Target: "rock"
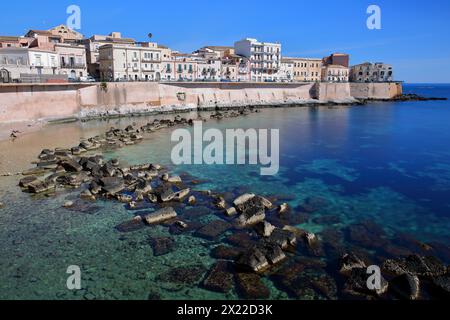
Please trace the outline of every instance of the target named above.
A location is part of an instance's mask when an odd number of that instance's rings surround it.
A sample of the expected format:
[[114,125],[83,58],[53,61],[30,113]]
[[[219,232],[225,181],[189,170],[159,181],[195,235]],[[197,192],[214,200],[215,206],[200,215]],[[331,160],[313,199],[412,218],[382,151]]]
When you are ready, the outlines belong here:
[[53,191],[55,188],[55,184],[48,182],[44,182],[37,180],[29,184],[28,185],[28,191],[31,193],[37,194],[46,192],[51,191]]
[[130,221],[125,222],[115,227],[115,229],[119,231],[119,232],[126,233],[137,231],[143,229],[145,226],[145,224],[142,218],[143,217],[138,216],[136,217]]
[[390,281],[389,285],[395,295],[402,299],[411,300],[415,300],[419,299],[420,295],[420,282],[418,277],[414,275],[408,274],[404,274],[395,278]]
[[222,220],[216,220],[214,221],[213,221],[196,231],[195,236],[204,238],[209,240],[213,240],[217,238],[223,234],[227,231],[232,227],[229,223]]
[[256,196],[255,194],[245,194],[243,195],[242,195],[236,199],[235,200],[233,203],[235,207],[242,205]]
[[291,232],[277,228],[272,232],[272,233],[270,237],[266,240],[270,243],[275,244],[279,246],[283,249],[285,249],[289,247],[290,246],[295,246],[297,243],[296,235]]
[[201,265],[191,265],[189,266],[182,266],[173,268],[167,272],[156,277],[156,280],[173,284],[183,285],[183,287],[190,286],[196,286],[200,282],[206,271],[205,267]]
[[225,210],[227,211],[225,212],[226,216],[231,217],[235,216],[239,213],[237,211],[234,207],[231,207]]
[[243,253],[240,249],[223,245],[220,245],[211,250],[211,256],[216,259],[225,260],[235,260]]
[[168,181],[170,183],[176,184],[181,183],[182,183],[182,181],[181,177],[177,176],[173,176],[169,178]]
[[279,214],[284,214],[288,212],[289,212],[290,208],[288,204],[286,203],[282,203],[284,204],[280,205],[279,210],[278,209]]
[[176,194],[173,190],[172,186],[166,184],[157,188],[154,192],[158,199],[158,201],[163,202],[169,202],[175,199]]
[[318,239],[316,235],[312,233],[309,233],[307,232],[304,237],[306,242],[309,247],[312,247],[316,245],[318,241]]
[[150,241],[153,250],[153,254],[155,257],[160,256],[162,256],[174,251],[175,245],[175,241],[171,238],[151,238]]
[[446,266],[441,263],[437,258],[431,256],[427,257],[424,257],[416,255],[412,255],[405,258],[394,260],[386,260],[383,265],[383,269],[395,275],[399,275],[408,274],[425,277],[433,277],[445,275],[447,271]]
[[240,257],[236,262],[237,266],[245,270],[256,272],[261,272],[267,269],[270,265],[264,253],[258,246],[254,246],[256,247],[251,248],[241,255]]
[[359,269],[363,269],[367,268],[367,267],[364,261],[363,261],[358,257],[352,253],[348,254],[346,254],[341,258],[340,263],[340,273],[346,275],[350,275],[352,270],[356,268]]
[[73,206],[74,204],[74,202],[72,201],[66,201],[63,206],[65,208],[69,208]]
[[176,221],[175,224],[178,228],[183,230],[188,228],[189,227],[188,224],[182,221]]
[[181,201],[189,195],[191,191],[188,187],[187,189],[182,190],[175,193],[173,199],[173,200],[177,201]]
[[203,282],[203,287],[208,290],[217,292],[226,293],[230,291],[233,287],[233,278],[232,267],[229,262],[223,261],[218,261],[212,268],[207,276]]
[[104,177],[99,180],[99,184],[102,186],[102,190],[107,194],[110,195],[114,195],[124,190],[125,189],[124,180],[116,177]]
[[270,291],[263,283],[260,276],[256,274],[242,273],[238,273],[236,277],[237,284],[239,293],[242,298],[247,299],[255,300],[256,299],[270,299]]
[[86,190],[84,191],[80,194],[80,198],[86,200],[91,201],[95,201],[96,199],[95,195],[92,194],[90,190]]
[[3,202],[0,202],[0,208],[3,208],[4,206]]
[[46,169],[37,167],[38,168],[33,168],[22,172],[23,177],[24,176],[37,175],[42,175],[46,173],[47,171]]
[[263,252],[266,258],[269,262],[269,263],[273,265],[277,264],[287,258],[281,247],[277,244],[272,243],[268,242],[264,242],[264,243],[259,245],[260,250]]
[[118,194],[116,197],[118,201],[122,203],[129,204],[133,201],[133,197],[129,195],[122,194]]
[[356,296],[361,296],[371,295],[380,296],[387,292],[389,284],[382,276],[381,279],[381,289],[370,290],[368,286],[368,280],[370,276],[367,272],[367,268],[353,268],[348,279],[344,286],[344,292],[351,295]]
[[73,160],[64,160],[60,165],[68,172],[80,172],[84,169],[83,168],[80,164]]
[[144,218],[147,224],[156,224],[161,223],[168,220],[173,219],[177,217],[177,213],[176,212],[173,208],[169,207],[157,211],[153,213],[146,215]]
[[214,204],[216,208],[222,210],[226,209],[226,202],[224,198],[220,196],[221,197],[219,197],[215,200],[215,204]]
[[19,185],[20,187],[24,188],[28,188],[29,185],[39,180],[38,179],[38,178],[34,176],[28,176],[20,180]]
[[434,293],[436,294],[438,298],[446,298],[446,299],[450,298],[450,274],[448,271],[447,274],[443,276],[441,276],[433,277],[432,282],[436,292]]
[[255,226],[255,230],[259,236],[261,236],[267,238],[271,236],[276,227],[269,223],[264,221],[260,223]]
[[191,206],[192,205],[196,204],[197,201],[195,196],[190,196],[188,200],[188,202]]

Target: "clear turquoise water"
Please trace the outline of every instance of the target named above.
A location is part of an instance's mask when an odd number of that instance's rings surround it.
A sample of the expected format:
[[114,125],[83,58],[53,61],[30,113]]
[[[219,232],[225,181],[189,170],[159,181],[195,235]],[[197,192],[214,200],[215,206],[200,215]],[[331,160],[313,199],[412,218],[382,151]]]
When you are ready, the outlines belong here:
[[[303,217],[299,226],[319,235],[325,243],[338,241],[345,248],[356,248],[377,262],[402,250],[413,250],[411,243],[405,244],[406,234],[420,241],[433,244],[442,249],[436,254],[448,263],[450,228],[450,101],[377,103],[361,107],[339,107],[268,109],[245,118],[209,121],[204,128],[280,128],[281,168],[279,175],[261,178],[258,166],[186,166],[172,167],[179,173],[187,172],[198,179],[207,180],[198,188],[236,194],[249,191],[285,200]],[[218,244],[187,234],[175,236],[176,250],[166,255],[154,257],[148,237],[171,236],[164,226],[148,228],[132,233],[121,234],[113,228],[134,216],[121,203],[101,202],[88,206],[84,212],[66,210],[61,207],[66,200],[77,198],[77,192],[64,191],[51,198],[33,198],[16,188],[17,176],[0,179],[0,200],[6,204],[0,211],[0,299],[147,299],[149,294],[165,299],[239,299],[238,291],[232,290],[227,294],[215,293],[202,288],[199,280],[180,284],[163,276],[173,268],[201,265],[204,269],[200,279],[216,261],[210,255],[211,249]],[[147,138],[140,144],[104,154],[131,164],[154,162],[170,166],[170,130],[164,130]],[[353,227],[367,220],[376,223],[385,232],[379,246],[350,235]],[[405,87],[405,91],[431,96],[450,96],[450,85],[415,85]],[[79,265],[82,270],[82,290],[73,292],[66,290],[66,270],[69,265]],[[268,276],[262,281],[271,289],[271,299],[293,298],[279,284],[276,277]],[[323,272],[334,277],[335,257],[327,251],[320,258],[329,265]],[[103,122],[80,126],[81,134],[89,128],[107,126]],[[298,299],[320,298],[320,294],[306,294]],[[212,214],[201,218],[199,222],[219,218]],[[293,255],[294,260],[308,254],[300,251]],[[321,202],[314,208],[307,207],[310,202]],[[128,124],[124,119],[119,126]],[[370,241],[377,241],[372,234]]]

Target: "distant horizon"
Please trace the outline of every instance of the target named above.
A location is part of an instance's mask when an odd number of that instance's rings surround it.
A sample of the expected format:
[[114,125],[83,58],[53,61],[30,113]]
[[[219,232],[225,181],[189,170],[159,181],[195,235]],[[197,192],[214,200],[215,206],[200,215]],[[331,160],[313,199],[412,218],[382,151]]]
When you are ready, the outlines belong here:
[[[190,53],[205,45],[224,45],[233,46],[235,41],[248,37],[256,38],[261,41],[282,43],[282,55],[321,58],[335,52],[344,52],[351,55],[351,65],[367,62],[384,62],[393,65],[395,80],[411,83],[450,83],[450,43],[444,40],[448,37],[450,14],[450,1],[426,1],[422,0],[402,1],[378,0],[375,4],[381,8],[381,30],[369,30],[367,26],[367,8],[374,3],[366,0],[349,0],[343,5],[331,0],[322,1],[320,6],[310,1],[277,0],[277,14],[267,13],[267,6],[259,6],[252,0],[242,3],[236,0],[229,0],[225,9],[222,3],[203,0],[189,1],[173,0],[169,7],[164,3],[150,3],[140,0],[129,1],[125,3],[95,2],[83,0],[74,1],[64,0],[56,2],[48,0],[36,2],[28,0],[26,4],[27,10],[23,10],[23,2],[7,2],[2,5],[3,16],[14,17],[14,25],[9,18],[0,20],[0,35],[22,36],[30,29],[47,29],[65,23],[68,17],[67,8],[74,4],[81,8],[81,32],[86,38],[96,34],[109,34],[114,31],[121,32],[123,36],[143,41],[150,31],[154,36],[152,41],[166,45],[174,50]],[[232,6],[237,10],[228,10]]]

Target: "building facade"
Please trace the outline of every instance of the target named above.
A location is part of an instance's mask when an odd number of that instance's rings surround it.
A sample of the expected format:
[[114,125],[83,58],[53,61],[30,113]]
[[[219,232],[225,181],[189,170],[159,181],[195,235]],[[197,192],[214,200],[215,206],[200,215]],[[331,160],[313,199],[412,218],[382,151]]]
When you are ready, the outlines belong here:
[[100,79],[100,73],[99,48],[104,45],[111,44],[119,44],[125,45],[134,46],[136,42],[134,39],[126,38],[122,38],[121,33],[117,32],[113,32],[109,35],[94,35],[88,39],[85,39],[80,42],[84,44],[86,51],[86,60],[88,67],[88,71],[91,76],[97,79]]
[[0,51],[0,69],[8,73],[11,81],[22,82],[29,82],[26,80],[33,77],[38,78],[42,76],[55,76],[59,74],[59,55],[53,51],[49,51],[33,48],[2,48]]
[[294,64],[295,64],[294,60],[293,60],[289,58],[282,58],[280,68],[279,75],[279,79],[283,82],[293,82],[294,80],[294,71],[295,73]]
[[161,65],[162,59],[161,52],[156,43],[141,43],[140,46],[135,46],[110,44],[99,47],[100,76],[102,80],[111,81],[157,81],[161,80]]
[[322,81],[325,82],[348,82],[349,80],[349,68],[339,65],[327,65],[323,67],[322,68]]
[[59,74],[67,75],[69,79],[74,80],[79,80],[87,77],[88,75],[87,65],[86,58],[86,50],[84,46],[80,45],[64,43],[55,44],[55,51],[58,55],[60,60],[59,65],[60,65]]
[[350,57],[348,54],[342,53],[334,53],[329,56],[322,59],[322,62],[324,66],[329,65],[339,65],[344,67],[349,68],[350,62]]
[[279,81],[278,73],[279,73],[281,65],[281,44],[276,43],[260,42],[255,39],[247,38],[235,43],[235,54],[248,58],[250,62],[250,80],[256,82]]
[[367,62],[362,64],[356,65],[351,67],[350,72],[350,81],[355,82],[390,82],[394,81],[394,76],[393,69],[392,65],[381,63],[376,63],[372,64],[372,63]]
[[294,81],[299,82],[320,82],[322,74],[322,59],[310,58],[300,58],[294,57],[296,58],[288,58],[293,61],[294,67]]

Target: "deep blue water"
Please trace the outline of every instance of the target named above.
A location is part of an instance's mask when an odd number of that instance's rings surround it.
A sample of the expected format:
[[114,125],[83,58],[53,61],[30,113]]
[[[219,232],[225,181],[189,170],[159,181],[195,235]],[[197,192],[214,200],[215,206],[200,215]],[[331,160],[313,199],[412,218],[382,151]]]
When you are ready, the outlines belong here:
[[[331,237],[345,248],[357,248],[377,263],[403,250],[415,252],[410,238],[435,245],[435,254],[448,263],[450,236],[450,101],[429,102],[373,103],[366,106],[268,109],[245,118],[208,121],[204,128],[267,128],[280,130],[280,173],[272,177],[261,177],[258,166],[211,166],[201,165],[172,167],[170,159],[170,130],[164,130],[144,140],[141,144],[106,153],[105,157],[116,158],[131,164],[154,162],[169,166],[179,173],[187,172],[196,178],[208,181],[198,188],[237,195],[246,191],[277,197],[282,202],[287,202],[302,219],[291,222],[297,226],[318,234],[327,249]],[[0,241],[4,244],[0,250],[0,298],[98,299],[146,299],[150,291],[164,299],[239,298],[235,289],[224,295],[206,290],[198,283],[182,285],[162,280],[160,276],[178,266],[204,265],[206,271],[216,260],[210,256],[210,250],[225,240],[225,236],[215,242],[209,242],[189,234],[175,236],[176,250],[162,257],[153,256],[147,237],[171,236],[163,226],[124,235],[113,229],[116,225],[132,218],[134,214],[121,204],[103,201],[90,206],[83,212],[73,212],[60,208],[65,200],[76,198],[76,193],[61,192],[55,197],[47,199],[33,199],[4,183],[0,191],[1,201],[12,204],[0,210]],[[88,270],[83,292],[68,292],[65,288],[65,268],[71,264],[77,264]],[[425,96],[450,97],[450,85],[405,85],[404,93],[417,93]],[[294,298],[269,275],[263,281],[270,289],[272,299]],[[324,274],[335,277],[331,270],[335,263],[335,257],[327,251],[319,258],[329,264]],[[367,221],[378,226],[369,228],[368,235],[355,234],[355,225],[369,225]],[[199,218],[200,223],[222,218],[218,212]],[[293,297],[299,299],[321,298],[312,293]],[[301,251],[294,254],[293,260],[309,255]],[[332,223],[323,218],[333,217]],[[122,120],[120,127],[129,124]]]

